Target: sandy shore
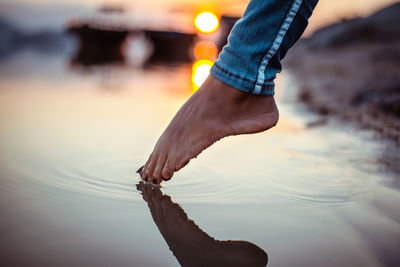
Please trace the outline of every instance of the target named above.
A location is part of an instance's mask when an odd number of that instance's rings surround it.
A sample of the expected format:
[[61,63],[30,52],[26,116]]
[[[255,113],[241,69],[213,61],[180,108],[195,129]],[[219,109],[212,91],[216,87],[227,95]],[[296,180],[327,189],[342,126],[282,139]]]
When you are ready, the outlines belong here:
[[[291,55],[288,66],[301,85],[298,97],[302,101],[308,104],[312,110],[324,115],[334,115],[346,120],[357,122],[361,126],[375,130],[384,136],[394,140],[400,145],[400,73],[400,48],[399,44],[375,45],[367,45],[360,47],[347,47],[336,50],[325,50],[309,52],[305,51],[301,53]],[[395,57],[399,57],[397,61],[391,59]],[[386,51],[391,51],[391,54],[386,54]]]
[[400,17],[395,14],[400,14],[400,4],[396,4],[367,17],[344,22],[330,26],[317,32],[310,38],[299,42],[290,52],[285,60],[285,65],[294,75],[300,85],[298,99],[305,103],[314,111],[325,117],[334,116],[343,120],[354,123],[361,127],[374,130],[380,138],[386,138],[390,144],[382,159],[389,168],[397,173],[400,173],[400,167],[396,166],[399,159],[398,152],[400,148]]

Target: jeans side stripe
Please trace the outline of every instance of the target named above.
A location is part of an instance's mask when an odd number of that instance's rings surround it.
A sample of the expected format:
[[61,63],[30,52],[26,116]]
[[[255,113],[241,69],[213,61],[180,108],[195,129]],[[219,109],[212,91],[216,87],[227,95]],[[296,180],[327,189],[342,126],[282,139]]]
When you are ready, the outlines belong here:
[[265,70],[270,60],[275,54],[279,48],[282,42],[284,37],[292,22],[300,7],[302,0],[295,0],[292,5],[283,23],[282,24],[280,29],[274,40],[272,45],[263,59],[261,63],[258,71],[258,75],[256,84],[252,93],[258,95],[261,93],[263,85],[265,81]]

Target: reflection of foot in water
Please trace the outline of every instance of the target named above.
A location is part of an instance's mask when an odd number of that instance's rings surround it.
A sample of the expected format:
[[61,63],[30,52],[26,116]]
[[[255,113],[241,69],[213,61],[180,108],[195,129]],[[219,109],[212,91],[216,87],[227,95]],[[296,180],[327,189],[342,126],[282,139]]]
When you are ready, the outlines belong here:
[[278,111],[273,96],[258,96],[245,93],[219,81],[211,75],[195,94],[191,96],[178,112],[159,139],[153,151],[143,169],[139,169],[141,176],[147,180],[156,183],[161,183],[162,179],[166,180],[170,179],[174,172],[185,166],[189,161],[215,142],[225,137],[233,135],[257,133],[268,129],[274,126],[278,120]]
[[266,266],[268,259],[267,254],[260,248],[250,242],[242,241],[220,241],[216,240],[200,229],[193,221],[189,219],[185,212],[178,204],[174,203],[168,195],[163,195],[160,188],[150,185],[141,183],[136,186],[142,192],[143,198],[148,204],[154,221],[169,247],[179,262],[183,266],[217,266],[221,267],[226,266],[241,266],[245,267],[260,266]]

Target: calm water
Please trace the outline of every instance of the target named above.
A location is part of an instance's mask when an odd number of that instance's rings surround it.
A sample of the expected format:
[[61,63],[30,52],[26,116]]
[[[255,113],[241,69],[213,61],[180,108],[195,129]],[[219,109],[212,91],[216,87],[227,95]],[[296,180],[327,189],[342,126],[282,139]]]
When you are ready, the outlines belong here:
[[[175,266],[192,263],[193,258],[207,266],[234,266],[231,261],[237,256],[246,262],[244,266],[265,261],[267,252],[270,266],[399,266],[400,230],[399,190],[391,187],[393,177],[382,173],[378,164],[384,145],[373,139],[371,133],[358,131],[333,121],[317,127],[306,126],[319,119],[295,102],[295,83],[287,72],[280,76],[278,101],[281,113],[280,125],[266,133],[224,139],[204,152],[160,188],[137,186],[139,179],[135,172],[145,161],[159,135],[179,107],[191,93],[191,66],[149,68],[145,71],[135,68],[102,68],[82,71],[68,66],[66,58],[47,58],[29,53],[22,53],[0,66],[0,205],[1,249],[0,266]],[[241,242],[222,242],[225,240],[241,240]]]

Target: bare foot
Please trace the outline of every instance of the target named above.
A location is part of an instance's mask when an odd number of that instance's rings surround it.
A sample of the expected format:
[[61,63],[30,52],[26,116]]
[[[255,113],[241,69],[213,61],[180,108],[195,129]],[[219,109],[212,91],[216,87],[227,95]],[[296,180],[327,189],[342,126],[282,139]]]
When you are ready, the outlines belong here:
[[173,173],[179,170],[187,164],[205,149],[224,137],[234,135],[255,133],[264,131],[276,125],[279,115],[273,96],[258,96],[245,93],[221,82],[210,75],[205,82],[194,95],[193,94],[177,113],[157,142],[153,151],[143,168],[138,170],[142,178],[153,183],[161,183],[162,180],[168,180],[172,177]]

